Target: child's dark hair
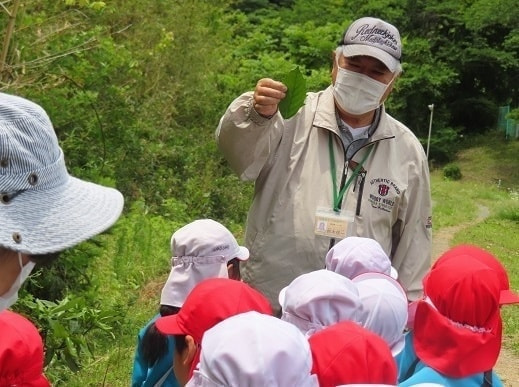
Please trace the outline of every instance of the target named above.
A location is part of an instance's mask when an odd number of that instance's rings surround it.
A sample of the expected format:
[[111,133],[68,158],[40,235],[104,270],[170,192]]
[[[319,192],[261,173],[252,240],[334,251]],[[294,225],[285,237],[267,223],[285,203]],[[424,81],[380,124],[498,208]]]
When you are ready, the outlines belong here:
[[180,354],[181,353],[184,351],[187,346],[186,341],[185,343],[186,335],[174,335],[175,341],[175,348],[176,352]]
[[[168,341],[167,336],[162,334],[156,327],[153,321],[148,327],[142,339],[142,350],[143,358],[149,366],[153,365],[158,360],[166,354],[168,347]],[[163,316],[173,315],[179,312],[180,308],[167,305],[161,305],[159,311],[160,315]]]

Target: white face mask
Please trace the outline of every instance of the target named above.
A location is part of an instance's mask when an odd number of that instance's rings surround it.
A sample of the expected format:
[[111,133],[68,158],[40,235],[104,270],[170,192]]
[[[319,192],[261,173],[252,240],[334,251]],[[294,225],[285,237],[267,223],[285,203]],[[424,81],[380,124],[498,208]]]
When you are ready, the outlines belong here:
[[382,104],[381,100],[389,85],[375,80],[365,75],[344,69],[337,65],[338,70],[333,90],[333,94],[338,105],[346,112],[355,115],[361,115],[376,109]]
[[33,269],[35,265],[35,263],[31,261],[24,265],[22,261],[22,256],[20,252],[18,252],[18,259],[20,266],[20,272],[18,276],[13,283],[10,289],[5,293],[0,296],[0,311],[4,310],[8,308],[16,302],[18,298],[18,291],[21,287],[24,282],[28,277]]

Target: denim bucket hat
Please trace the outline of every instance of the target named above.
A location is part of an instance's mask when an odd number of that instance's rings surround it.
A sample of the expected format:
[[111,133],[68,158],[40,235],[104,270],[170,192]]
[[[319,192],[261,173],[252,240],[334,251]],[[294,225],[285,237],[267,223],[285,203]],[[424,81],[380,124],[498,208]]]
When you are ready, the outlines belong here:
[[0,231],[0,245],[8,249],[29,254],[43,254],[60,251],[73,246],[109,228],[118,218],[122,211],[124,199],[121,193],[115,189],[84,181],[69,175],[66,168],[63,151],[60,147],[52,124],[47,114],[39,105],[20,97],[0,93],[0,217],[2,224]]

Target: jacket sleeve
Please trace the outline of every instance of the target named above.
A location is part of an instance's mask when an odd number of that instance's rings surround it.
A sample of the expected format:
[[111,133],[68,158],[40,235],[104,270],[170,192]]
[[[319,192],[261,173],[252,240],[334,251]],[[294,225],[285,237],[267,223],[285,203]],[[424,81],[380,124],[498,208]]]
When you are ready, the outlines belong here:
[[261,116],[253,109],[253,92],[247,92],[233,101],[221,119],[215,134],[216,140],[219,148],[233,170],[242,180],[255,180],[274,153],[276,148],[280,141],[283,129],[283,120],[279,112],[269,119]]
[[413,301],[421,297],[423,293],[422,279],[431,266],[432,235],[432,206],[430,188],[430,179],[427,161],[420,145],[416,156],[418,161],[412,164],[409,174],[410,178],[405,202],[406,206],[401,221],[401,232],[397,243],[393,242],[392,260],[399,274],[399,279],[406,289],[409,300]]

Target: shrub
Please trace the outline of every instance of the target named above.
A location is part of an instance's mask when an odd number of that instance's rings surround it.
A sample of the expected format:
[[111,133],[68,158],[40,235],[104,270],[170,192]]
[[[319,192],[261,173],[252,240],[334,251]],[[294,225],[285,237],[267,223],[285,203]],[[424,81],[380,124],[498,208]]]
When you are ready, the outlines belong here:
[[443,175],[445,179],[450,180],[460,180],[462,177],[461,171],[458,165],[451,163],[452,164],[447,164],[443,169]]
[[[446,127],[434,131],[431,136],[429,154],[429,160],[435,163],[445,164],[453,160],[459,147],[459,129]],[[425,150],[427,145],[427,139],[419,138]]]

